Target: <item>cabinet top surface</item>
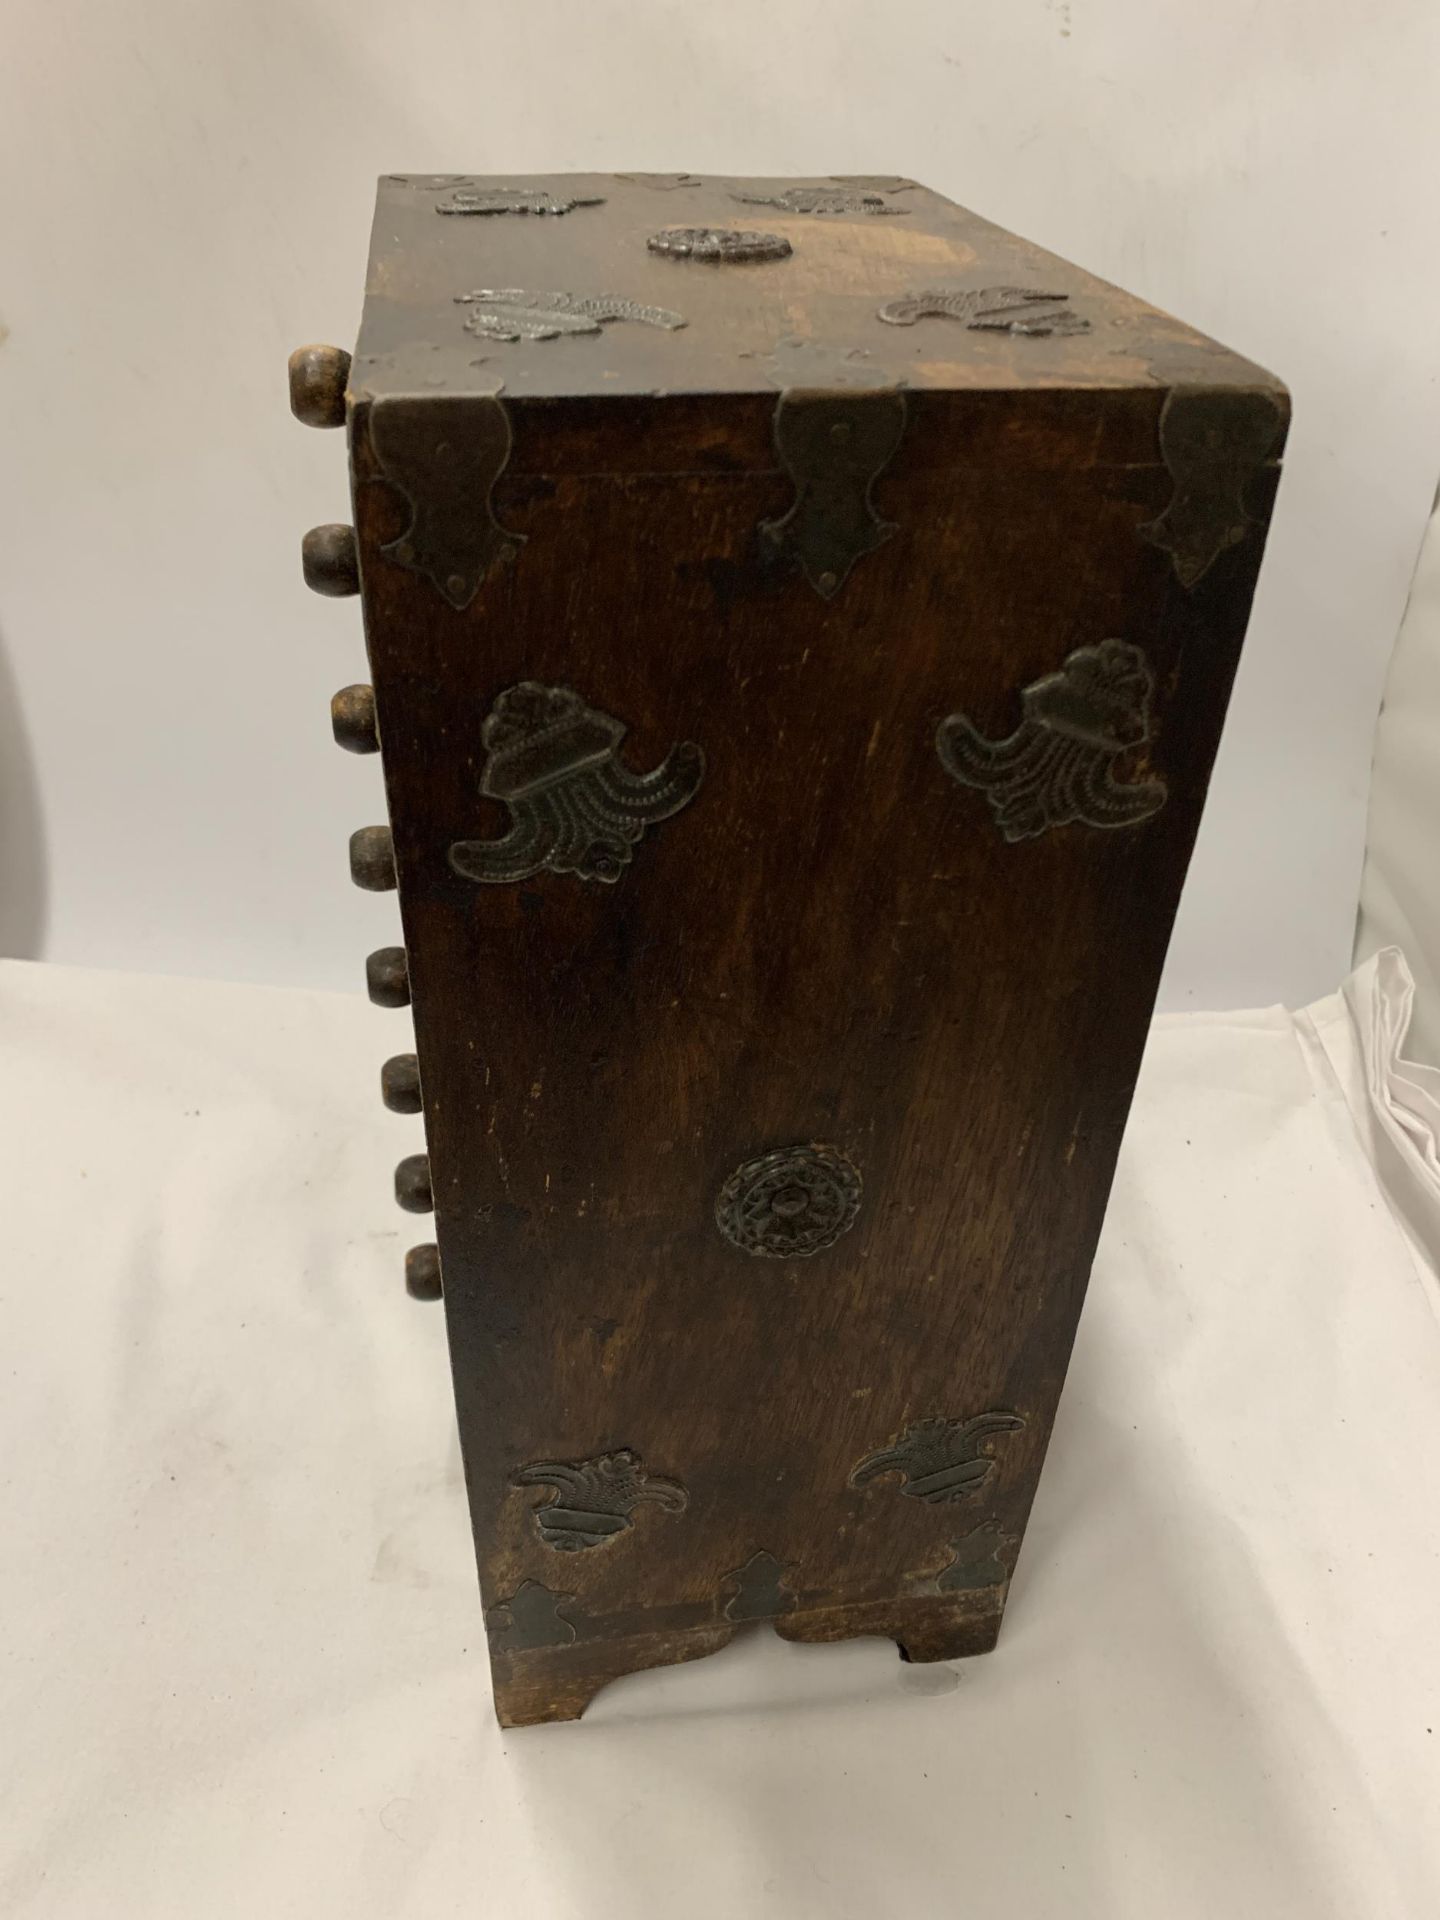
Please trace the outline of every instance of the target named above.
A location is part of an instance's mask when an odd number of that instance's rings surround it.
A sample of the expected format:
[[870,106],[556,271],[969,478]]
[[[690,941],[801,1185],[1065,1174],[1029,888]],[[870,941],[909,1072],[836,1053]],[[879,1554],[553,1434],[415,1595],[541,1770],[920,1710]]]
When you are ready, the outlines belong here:
[[888,176],[794,179],[566,173],[560,176],[388,175],[379,184],[363,318],[351,381],[352,396],[504,394],[507,399],[764,393],[800,388],[901,387],[913,390],[1134,389],[1194,385],[1284,392],[1274,377],[1176,320],[915,183]]

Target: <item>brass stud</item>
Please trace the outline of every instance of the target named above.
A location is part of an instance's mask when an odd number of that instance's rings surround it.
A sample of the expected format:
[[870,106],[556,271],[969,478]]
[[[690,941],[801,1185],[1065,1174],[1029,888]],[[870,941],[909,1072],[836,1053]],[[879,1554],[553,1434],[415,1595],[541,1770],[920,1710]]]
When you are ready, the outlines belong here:
[[358,830],[350,836],[349,859],[351,878],[357,886],[367,891],[378,892],[393,890],[397,885],[391,831],[388,826],[370,826]]
[[353,526],[341,523],[328,523],[309,530],[302,538],[302,570],[306,584],[316,592],[329,597],[352,596],[360,591],[358,554]]
[[381,1071],[381,1089],[383,1103],[390,1111],[403,1114],[418,1114],[423,1110],[417,1055],[410,1053],[395,1056],[385,1062]]
[[336,743],[349,752],[360,754],[374,753],[379,747],[373,687],[367,684],[355,684],[341,689],[331,699],[332,730]]
[[443,1291],[438,1247],[432,1243],[412,1248],[405,1256],[405,1279],[407,1291],[415,1300],[430,1301],[440,1300]]
[[368,996],[375,1005],[390,1008],[402,1008],[410,1003],[407,954],[403,947],[393,946],[376,950],[366,957],[366,979]]
[[394,1184],[397,1203],[407,1212],[424,1213],[433,1211],[434,1204],[429,1159],[424,1153],[406,1157],[396,1166]]
[[336,428],[344,426],[346,419],[346,392],[351,366],[351,355],[342,349],[320,343],[299,347],[290,355],[288,365],[290,404],[292,412],[303,424],[318,428]]

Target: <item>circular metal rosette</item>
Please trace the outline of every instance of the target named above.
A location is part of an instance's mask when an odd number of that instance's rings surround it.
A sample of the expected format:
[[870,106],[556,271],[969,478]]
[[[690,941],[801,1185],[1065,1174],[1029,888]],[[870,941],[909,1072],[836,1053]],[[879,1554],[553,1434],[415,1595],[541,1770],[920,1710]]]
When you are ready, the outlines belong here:
[[650,251],[670,257],[717,262],[750,262],[783,259],[792,253],[791,241],[780,235],[761,231],[703,228],[671,228],[652,234],[646,243]]
[[828,1247],[853,1225],[860,1207],[862,1177],[853,1163],[835,1147],[810,1144],[775,1151],[742,1163],[726,1181],[716,1200],[715,1215],[720,1231],[734,1246],[751,1255],[776,1259],[806,1258]]

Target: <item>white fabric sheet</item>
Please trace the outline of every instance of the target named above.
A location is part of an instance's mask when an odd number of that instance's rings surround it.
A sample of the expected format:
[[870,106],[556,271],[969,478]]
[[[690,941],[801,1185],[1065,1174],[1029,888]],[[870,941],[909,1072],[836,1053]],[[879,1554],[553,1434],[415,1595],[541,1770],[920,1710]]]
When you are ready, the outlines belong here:
[[407,1301],[399,1272],[409,1226],[389,1200],[389,1168],[419,1134],[378,1107],[373,1072],[406,1024],[347,997],[103,975],[10,963],[0,970],[6,1257],[0,1292],[0,1912],[9,1920],[339,1920],[495,1915],[522,1920],[865,1920],[990,1915],[1108,1920],[1431,1920],[1440,1909],[1440,1341],[1418,1226],[1396,1224],[1365,1153],[1367,1060],[1340,996],[1296,1019],[1282,1010],[1160,1020],[1152,1037],[1063,1405],[997,1653],[944,1668],[904,1667],[889,1642],[790,1647],[762,1629],[710,1660],[617,1683],[580,1724],[501,1735],[492,1721],[439,1311]]

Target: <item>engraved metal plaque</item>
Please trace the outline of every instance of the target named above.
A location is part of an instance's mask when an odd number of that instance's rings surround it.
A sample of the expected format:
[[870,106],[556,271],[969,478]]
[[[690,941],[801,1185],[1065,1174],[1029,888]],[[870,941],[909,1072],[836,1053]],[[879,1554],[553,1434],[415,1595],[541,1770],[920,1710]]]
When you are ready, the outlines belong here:
[[744,1162],[728,1177],[715,1202],[715,1217],[721,1233],[737,1248],[752,1255],[775,1259],[807,1258],[835,1243],[855,1222],[861,1201],[861,1175],[853,1163],[835,1147],[811,1144],[771,1152]]
[[710,228],[669,228],[651,235],[646,242],[648,250],[667,257],[717,263],[737,263],[779,260],[792,254],[791,242],[783,236],[760,231]]
[[567,688],[524,682],[501,693],[482,726],[480,739],[486,755],[479,785],[482,793],[505,803],[513,817],[509,831],[497,840],[457,840],[448,851],[451,868],[469,880],[487,884],[515,882],[545,871],[573,873],[584,880],[613,883],[620,878],[646,828],[677,813],[697,792],[704,774],[704,755],[697,743],[682,742],[648,775],[633,774],[617,757],[626,727]]
[[850,1486],[859,1487],[895,1472],[903,1477],[902,1494],[931,1503],[955,1502],[980,1491],[996,1470],[997,1461],[984,1448],[998,1434],[1022,1430],[1026,1420],[1013,1412],[996,1410],[980,1414],[964,1421],[930,1418],[910,1426],[897,1441],[864,1457],[850,1473]]
[[622,320],[672,331],[686,326],[686,320],[676,312],[610,295],[582,296],[564,291],[538,291],[519,289],[481,289],[455,297],[456,303],[466,307],[465,328],[478,337],[496,341],[547,340],[563,336],[597,334],[603,325]]
[[1168,796],[1165,782],[1158,778],[1120,783],[1112,771],[1117,756],[1150,740],[1153,676],[1142,650],[1130,643],[1109,639],[1071,652],[1060,671],[1045,675],[1021,691],[1024,718],[1014,732],[1000,740],[985,739],[962,713],[941,721],[935,741],[942,766],[957,782],[984,791],[1004,838],[1012,843],[1073,822],[1110,830],[1138,824],[1156,813]]
[[626,1448],[578,1462],[536,1462],[521,1468],[511,1478],[515,1487],[545,1486],[553,1489],[553,1497],[533,1511],[540,1538],[555,1551],[581,1551],[602,1545],[630,1528],[635,1508],[644,1503],[654,1503],[670,1514],[684,1511],[689,1495],[678,1481],[649,1473],[633,1450]]
[[1072,335],[1088,331],[1090,323],[1067,307],[1069,295],[1026,288],[996,287],[978,290],[929,290],[893,299],[878,308],[878,318],[891,325],[912,326],[922,319],[934,317],[955,320],[971,331],[1001,331],[1022,336]]

